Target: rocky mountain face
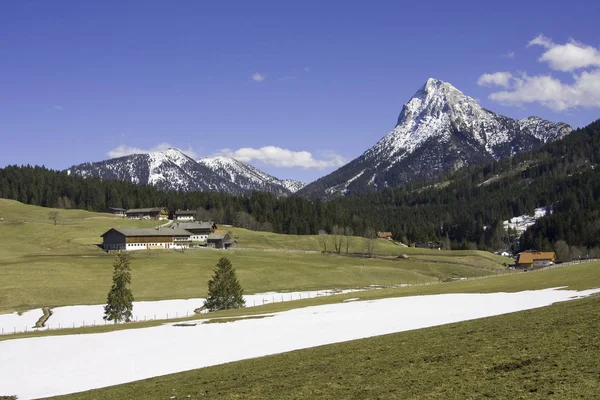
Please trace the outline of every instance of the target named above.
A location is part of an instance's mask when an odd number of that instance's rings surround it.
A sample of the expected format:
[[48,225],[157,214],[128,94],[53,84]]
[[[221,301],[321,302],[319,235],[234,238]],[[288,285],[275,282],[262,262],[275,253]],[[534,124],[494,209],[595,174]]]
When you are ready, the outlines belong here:
[[305,185],[300,182],[292,180],[281,180],[270,175],[250,165],[229,157],[217,156],[215,157],[207,157],[197,160],[198,164],[202,165],[209,169],[215,174],[225,181],[233,183],[240,187],[246,192],[257,190],[284,195],[296,192]]
[[544,143],[562,138],[573,130],[568,124],[552,122],[533,117],[517,120],[496,114],[482,107],[472,98],[467,96],[448,83],[430,78],[423,87],[403,106],[395,128],[362,155],[328,175],[304,187],[298,193],[306,196],[326,198],[352,193],[360,193],[388,187],[396,187],[411,181],[432,179],[445,172],[476,164],[482,164],[539,148]]
[[85,163],[71,167],[67,172],[85,177],[97,177],[103,179],[114,179],[128,181],[133,183],[153,185],[163,190],[202,191],[215,191],[236,194],[248,193],[254,190],[266,191],[279,195],[290,195],[304,185],[298,182],[294,184],[287,180],[280,180],[249,165],[229,157],[211,157],[203,158],[197,161],[189,157],[177,149],[170,149],[165,151],[142,154],[137,154],[91,163]]

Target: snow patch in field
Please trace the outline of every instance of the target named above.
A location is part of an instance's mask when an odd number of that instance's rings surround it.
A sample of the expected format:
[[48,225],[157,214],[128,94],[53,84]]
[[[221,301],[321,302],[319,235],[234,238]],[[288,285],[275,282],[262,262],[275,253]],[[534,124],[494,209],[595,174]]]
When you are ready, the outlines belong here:
[[[448,294],[393,298],[307,307],[274,314],[269,318],[239,320],[231,324],[201,324],[183,329],[174,327],[172,323],[150,328],[124,330],[105,333],[55,336],[0,341],[0,375],[2,379],[2,392],[17,395],[21,400],[72,393],[230,362],[329,344],[514,312],[547,306],[554,303],[599,293],[600,289],[581,291],[547,289],[514,293],[468,294]],[[47,362],[31,362],[41,355]]]
[[[194,315],[194,310],[202,307],[205,299],[200,297],[191,299],[183,299],[152,301],[139,301],[133,303],[133,321],[160,320],[181,318]],[[53,329],[74,328],[110,324],[103,320],[104,312],[104,304],[98,305],[82,305],[58,307],[52,309],[52,314],[42,329]],[[361,289],[347,289],[343,290],[328,290],[285,292],[267,292],[243,296],[247,307],[259,306],[274,303],[292,301],[359,291]],[[16,313],[0,315],[0,334],[20,333],[35,330],[34,325],[43,314],[41,309],[27,311],[20,316]]]

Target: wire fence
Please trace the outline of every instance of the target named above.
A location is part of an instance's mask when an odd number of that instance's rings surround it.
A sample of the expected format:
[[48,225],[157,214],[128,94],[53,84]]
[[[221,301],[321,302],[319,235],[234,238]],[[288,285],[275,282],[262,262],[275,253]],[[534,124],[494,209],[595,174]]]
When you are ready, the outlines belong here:
[[[408,280],[402,283],[391,283],[373,284],[367,287],[345,289],[341,290],[323,290],[299,292],[263,294],[245,296],[246,307],[255,307],[270,304],[310,299],[341,294],[355,293],[364,291],[391,288],[423,286],[453,282],[486,279],[510,275],[521,274],[525,271],[521,269],[508,269],[506,270],[496,270],[490,274],[469,277],[451,278],[445,279],[435,278],[431,280],[423,279]],[[66,321],[64,317],[60,317],[58,322],[52,320],[52,314],[42,328],[33,327],[39,316],[22,325],[2,324],[2,315],[0,315],[0,335],[68,329],[103,326],[113,325],[113,322],[103,320],[103,305],[87,306],[94,309],[90,309],[90,317],[76,320]],[[166,321],[179,320],[200,314],[207,314],[208,310],[200,308],[189,310],[174,311],[151,313],[136,313],[134,304],[134,315],[131,323],[141,323],[151,321]],[[586,263],[600,261],[600,259],[584,259],[564,263],[560,263],[526,270],[531,273]]]
[[[75,308],[86,307],[88,316],[78,319],[65,317],[66,312],[61,310],[60,315],[56,315],[56,310],[52,311],[50,316],[41,328],[34,327],[40,316],[41,310],[31,310],[26,313],[39,313],[29,316],[28,321],[21,324],[2,324],[2,315],[0,315],[0,335],[68,329],[114,325],[113,321],[103,321],[103,311],[104,305],[93,305],[91,306],[70,306]],[[246,307],[255,307],[269,304],[303,300],[375,289],[382,287],[377,285],[364,288],[355,288],[339,290],[322,290],[299,292],[277,293],[268,293],[244,296],[246,301]],[[152,321],[164,321],[179,320],[201,314],[207,314],[209,311],[200,307],[191,306],[184,310],[163,311],[154,313],[135,312],[136,307],[134,302],[134,314],[130,323],[140,323]],[[202,304],[202,299],[193,299],[197,301],[197,305]],[[58,309],[68,309],[71,307],[67,306]],[[12,315],[4,315],[4,317],[12,317]]]

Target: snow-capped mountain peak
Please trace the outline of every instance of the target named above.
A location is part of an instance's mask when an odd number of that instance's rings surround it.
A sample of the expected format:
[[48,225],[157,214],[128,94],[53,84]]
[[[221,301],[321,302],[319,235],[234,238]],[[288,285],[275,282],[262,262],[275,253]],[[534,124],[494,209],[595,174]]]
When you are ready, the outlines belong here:
[[153,185],[165,190],[199,191],[216,191],[234,194],[248,193],[254,190],[265,191],[280,195],[288,195],[292,193],[294,186],[289,184],[261,171],[254,167],[232,158],[220,156],[216,157],[207,157],[196,161],[175,147],[166,150],[141,154],[136,154],[94,163],[87,163],[71,167],[68,172],[86,177],[99,177],[105,179],[115,179],[129,181],[135,183]]
[[544,143],[562,138],[572,130],[565,123],[555,123],[535,117],[530,117],[519,121],[496,114],[480,106],[475,99],[466,95],[449,83],[431,78],[403,106],[394,129],[358,158],[329,175],[304,188],[301,193],[317,197],[367,191],[385,187],[394,187],[416,179],[432,179],[446,171],[457,169],[464,166],[488,162],[540,147]]

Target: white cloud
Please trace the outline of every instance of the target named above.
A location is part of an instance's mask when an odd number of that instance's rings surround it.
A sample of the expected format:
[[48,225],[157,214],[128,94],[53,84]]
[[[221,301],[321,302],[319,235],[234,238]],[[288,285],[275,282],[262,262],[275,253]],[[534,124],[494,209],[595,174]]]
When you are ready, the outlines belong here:
[[572,108],[582,107],[589,108],[593,108],[600,107],[600,70],[586,71],[574,76],[574,82],[571,84],[567,84],[549,75],[528,76],[524,75],[520,78],[514,78],[514,85],[510,91],[504,91],[493,93],[489,96],[490,99],[506,105],[521,105],[529,103],[539,103],[556,111],[563,111]]
[[535,45],[538,45],[547,48],[551,48],[555,45],[551,39],[541,34],[535,38],[530,41],[527,46],[527,47]]
[[524,73],[519,77],[513,75],[509,72],[498,72],[490,74],[484,74],[479,78],[477,83],[481,86],[502,86],[505,90],[489,94],[490,99],[506,105],[514,105],[519,106],[531,103],[537,103],[557,111],[563,111],[573,108],[600,108],[600,68],[600,50],[573,40],[565,44],[556,44],[549,38],[540,34],[529,42],[527,46],[540,46],[546,49],[538,61],[542,63],[547,63],[551,69],[566,72],[581,71],[572,75],[573,82],[569,83],[549,74],[543,74],[532,76]]
[[258,72],[257,72],[252,75],[252,77],[253,81],[257,82],[261,82],[265,80],[265,77]]
[[[145,149],[123,145],[121,145],[107,152],[107,156],[111,158],[116,158],[125,156],[133,154],[145,154],[159,151],[163,151],[176,147],[166,143],[161,143],[149,149]],[[198,157],[197,153],[189,146],[187,150],[180,149],[183,153],[194,159]]]
[[310,72],[311,68],[310,70],[310,67],[304,67],[304,71],[307,73]]
[[266,146],[258,149],[250,148],[241,148],[236,150],[228,149],[223,149],[219,151],[217,155],[222,155],[234,158],[244,162],[258,161],[280,167],[324,168],[342,166],[345,162],[342,156],[334,153],[326,153],[324,159],[315,159],[311,153],[307,151],[294,151],[274,146]]
[[600,50],[591,46],[583,44],[572,39],[567,43],[561,45],[553,43],[552,40],[542,35],[540,35],[529,42],[528,46],[537,45],[545,47],[547,49],[537,61],[548,63],[551,69],[566,72],[588,67],[600,67]]
[[515,53],[516,52],[512,51],[507,53],[503,56],[505,57],[508,58],[513,58],[515,57]]
[[64,107],[61,105],[54,105],[53,108],[54,110],[58,110],[59,111],[64,110]]
[[509,88],[513,75],[509,72],[498,72],[494,73],[486,73],[480,76],[477,82],[478,86],[501,86],[505,88]]

